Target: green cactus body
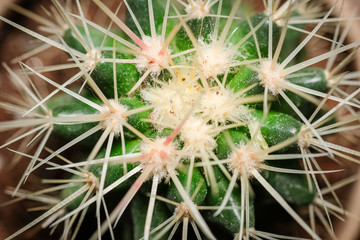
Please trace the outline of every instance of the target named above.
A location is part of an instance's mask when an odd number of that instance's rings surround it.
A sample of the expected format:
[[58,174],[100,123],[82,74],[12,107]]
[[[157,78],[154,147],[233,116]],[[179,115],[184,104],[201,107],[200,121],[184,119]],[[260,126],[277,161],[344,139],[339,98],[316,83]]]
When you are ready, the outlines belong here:
[[[123,63],[116,63],[117,92],[118,96],[124,96],[132,89],[139,78],[139,74],[136,68],[133,64]],[[98,85],[99,87],[108,98],[114,98],[113,63],[107,62],[102,61],[97,64],[96,67],[92,73],[91,76]],[[108,51],[106,52],[102,52],[101,58],[106,58],[113,59],[113,53]],[[114,58],[122,59],[133,58],[129,55],[116,53]]]
[[[192,19],[188,21],[187,20],[187,24],[190,29],[196,38],[204,39],[205,43],[210,43],[211,39],[210,37],[214,30],[214,19],[210,17],[206,17],[203,19]],[[182,28],[177,35],[175,40],[177,49],[181,52],[182,51],[193,48],[193,44],[187,34],[186,29]]]
[[[260,129],[262,135],[269,146],[273,146],[293,137],[295,137],[299,132],[302,126],[302,123],[290,116],[286,114],[280,112],[270,111]],[[255,110],[251,112],[251,113],[254,118],[257,122],[262,122],[263,112],[260,110]],[[278,150],[282,153],[289,151],[297,152],[297,147],[295,143],[291,145]],[[249,131],[243,128],[240,128],[240,132],[241,130],[249,136]]]
[[[213,212],[211,212],[207,215],[209,220],[218,224],[223,228],[230,232],[234,234],[238,232],[240,228],[240,224],[242,220],[240,216],[241,216],[241,212],[240,208],[236,208],[233,206],[241,206],[241,193],[239,188],[234,188],[232,193],[226,206],[235,208],[229,210],[225,208],[218,216],[213,216]],[[221,172],[219,168],[215,167],[214,170],[216,173],[219,192],[217,193],[209,192],[206,202],[211,206],[219,206],[223,199],[226,191],[229,185],[229,182],[225,176]],[[249,220],[250,218],[249,226],[252,227],[255,225],[255,218],[253,200],[250,200],[250,204],[249,213],[250,213]],[[243,223],[246,224],[246,222]]]
[[[132,219],[134,228],[133,229],[133,240],[137,240],[144,236],[144,228],[146,216],[146,212],[148,201],[145,196],[137,195],[132,202],[131,209]],[[151,229],[153,229],[168,219],[171,215],[165,204],[160,201],[156,201],[154,209],[154,213],[152,217]],[[169,233],[158,239],[164,240],[168,238]]]
[[[124,175],[124,164],[120,163],[110,163],[107,170],[105,181],[105,187],[106,187],[113,183],[117,180]],[[125,147],[127,154],[139,152],[139,140],[136,140],[125,143]],[[110,155],[111,157],[116,156],[122,156],[122,146],[121,142],[116,142],[113,146]],[[89,171],[94,174],[97,178],[101,178],[103,167],[102,165],[94,165],[90,167]],[[120,190],[128,189],[135,178],[133,177],[126,181],[116,188]],[[97,159],[105,157],[105,149],[103,149],[98,153]],[[126,164],[127,172],[134,168],[134,164]]]
[[[110,37],[105,38],[105,34],[102,33],[95,29],[88,26],[90,34],[91,40],[96,48],[100,48],[100,46],[111,48],[113,47],[114,40]],[[87,53],[83,46],[80,42],[77,37],[71,29],[67,29],[64,34],[63,38],[67,45],[72,48],[83,53]],[[76,26],[77,29],[82,38],[85,39],[86,43],[89,44],[89,40],[87,38],[86,32],[83,26]]]
[[[307,68],[297,72],[293,74],[296,76],[287,79],[290,83],[298,85],[303,87],[321,92],[326,92],[327,88],[327,83],[325,75],[323,69],[313,68]],[[287,90],[286,94],[292,101],[296,106],[306,117],[310,117],[310,115],[315,111],[316,105],[303,98],[292,92],[288,91]],[[274,103],[272,109],[281,112],[286,113],[294,117],[298,117],[290,106],[285,100],[281,99],[280,101]]]
[[[297,31],[293,29],[288,29],[286,33],[285,40],[286,43],[282,49],[280,55],[279,59],[281,63],[297,46],[298,46],[301,41],[302,35],[300,31]],[[304,58],[305,50],[304,48],[297,57],[297,58],[292,61],[294,65],[297,61],[301,61],[302,56]],[[305,30],[306,26],[306,24],[295,24],[291,26],[303,30]],[[291,14],[293,18],[299,17],[302,15],[296,11],[293,11]]]
[[[315,187],[312,183],[311,190],[308,181],[305,175],[299,174],[292,174],[284,173],[269,171],[265,171],[261,173],[273,187],[290,203],[298,205],[307,205],[312,203],[314,199],[316,192]],[[301,169],[298,161],[295,160],[291,162],[287,161],[269,161],[268,164],[272,166],[277,167],[292,169]]]
[[[129,0],[128,2],[130,8],[136,17],[136,19],[141,27],[143,31],[146,36],[151,36],[151,32],[150,21],[148,1],[146,0]],[[156,34],[161,35],[164,18],[166,7],[166,1],[156,0],[152,2],[152,6],[154,14],[154,22]],[[141,36],[136,25],[129,12],[126,16],[126,24],[136,35]],[[166,35],[168,35],[177,22],[172,19],[168,19],[166,27]],[[169,10],[171,14],[175,14],[172,7],[170,6]]]
[[[216,152],[219,159],[225,159],[232,153],[232,149],[231,149],[227,140],[224,134],[223,132],[221,135],[220,133],[217,139],[217,145]],[[249,141],[249,133],[245,131],[241,131],[240,129],[238,130],[229,130],[229,134],[231,138],[234,143],[238,143],[242,142],[246,145]]]
[[[83,124],[84,123],[75,124],[71,123],[59,124],[54,124],[54,133],[66,139],[71,140],[79,136],[94,127],[98,124],[98,122],[89,123]],[[78,101],[74,101],[66,105],[56,107],[53,111],[53,115],[57,117],[65,117],[77,115],[82,115],[93,114],[97,113],[97,110],[86,104],[82,102]],[[100,135],[93,135],[92,140],[96,140]]]
[[[67,180],[47,180],[51,183],[72,183],[59,187],[58,201],[33,223],[40,222],[64,208],[56,217],[69,216],[63,238],[72,239],[73,227],[79,216],[84,216],[89,206],[95,206],[98,227],[102,232],[124,220],[123,214],[131,217],[130,226],[133,239],[169,239],[215,239],[219,236],[260,239],[272,239],[277,236],[257,231],[257,203],[276,202],[314,239],[320,239],[296,211],[297,207],[319,203],[317,175],[321,168],[316,162],[318,157],[329,156],[333,159],[341,157],[356,162],[360,152],[326,141],[325,136],[355,128],[347,125],[359,120],[357,94],[345,93],[333,84],[341,78],[349,82],[351,76],[330,70],[335,55],[359,46],[359,43],[347,45],[333,44],[331,52],[301,63],[301,49],[291,58],[300,41],[308,41],[300,31],[284,29],[287,16],[292,26],[305,29],[306,18],[300,15],[304,3],[299,4],[292,1],[274,1],[275,5],[266,4],[265,11],[249,15],[250,7],[240,1],[191,1],[131,0],[124,1],[126,16],[119,18],[111,8],[100,0],[93,0],[95,7],[104,14],[109,25],[96,28],[87,21],[75,21],[77,11],[64,13],[58,1],[54,2],[61,18],[77,28],[84,41],[80,41],[71,29],[67,29],[59,42],[28,30],[26,32],[64,51],[68,59],[65,64],[35,69],[21,62],[26,81],[4,66],[16,82],[16,88],[22,90],[23,98],[18,104],[1,102],[0,106],[24,118],[0,123],[0,132],[20,128],[20,136],[9,142],[34,136],[32,141],[22,144],[27,146],[36,141],[39,146],[30,157],[31,161],[22,181],[34,170],[48,163],[51,168],[67,172],[58,174]],[[71,82],[59,83],[41,73],[64,67],[64,71],[73,66],[79,72]],[[45,98],[35,87],[32,74],[58,89]],[[55,136],[61,136],[63,147],[53,151],[46,158],[41,159],[45,146]],[[335,116],[342,106],[353,116],[336,124]],[[328,67],[324,70],[310,66],[325,59],[329,59]],[[334,109],[321,104],[321,98],[338,103]],[[87,160],[75,159],[70,151],[76,149]],[[34,225],[30,224],[8,238],[10,240]],[[328,21],[315,18],[319,28]],[[24,29],[1,17],[2,20],[24,31]],[[117,35],[116,40],[107,35],[108,31]],[[57,163],[56,156],[66,162]],[[88,145],[84,151],[80,144]],[[92,240],[101,234],[94,233]],[[350,59],[346,57],[341,67]],[[313,114],[316,108],[320,114]],[[314,31],[310,35],[317,38]],[[323,180],[327,176],[321,172]],[[292,25],[293,20],[300,22]]]
[[[207,193],[207,189],[205,179],[203,175],[199,169],[198,168],[194,168],[193,170],[192,168],[192,178],[191,178],[189,195],[193,197],[192,200],[196,205],[201,205],[204,203]],[[182,202],[182,198],[177,189],[173,184],[171,184],[168,189],[167,194],[167,198],[170,200],[177,202]],[[187,183],[189,171],[189,164],[185,164],[182,169],[179,169],[178,174],[179,179],[185,189]],[[200,187],[198,190],[196,188]],[[197,192],[194,191],[197,190]]]
[[[257,53],[255,41],[252,35],[246,42],[242,44],[238,50],[239,57],[238,55],[237,59],[241,61],[244,60],[256,59],[259,57]],[[256,30],[256,35],[259,46],[261,57],[266,58],[268,55],[268,48],[269,28],[268,26],[269,22],[265,20],[265,23],[261,25],[257,32]],[[249,23],[245,20],[238,25],[239,26],[234,26],[234,32],[229,40],[234,46],[239,42],[249,33],[251,29]],[[254,28],[268,17],[263,13],[259,13],[249,19],[251,23],[253,28]],[[279,35],[280,29],[274,24],[273,33],[273,39],[275,43]]]

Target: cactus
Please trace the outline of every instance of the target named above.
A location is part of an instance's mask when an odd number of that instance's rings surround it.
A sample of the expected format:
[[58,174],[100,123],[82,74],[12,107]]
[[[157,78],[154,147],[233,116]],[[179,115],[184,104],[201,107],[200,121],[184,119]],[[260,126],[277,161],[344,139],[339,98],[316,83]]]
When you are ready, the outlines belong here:
[[[268,239],[289,237],[258,230],[257,221],[272,223],[273,219],[263,219],[261,208],[279,206],[304,230],[305,236],[317,239],[323,238],[296,210],[316,204],[317,215],[323,210],[322,220],[327,221],[329,234],[333,236],[330,214],[337,207],[328,203],[322,196],[320,178],[340,207],[340,201],[326,176],[341,171],[341,167],[325,171],[317,159],[326,157],[328,161],[344,159],[358,164],[360,152],[342,145],[343,140],[333,143],[328,140],[329,136],[357,129],[359,101],[355,98],[360,90],[349,92],[342,90],[341,85],[359,85],[355,80],[360,74],[342,72],[360,45],[360,41],[343,45],[346,30],[340,36],[339,25],[342,19],[329,19],[335,5],[322,16],[309,10],[315,7],[306,1],[264,1],[265,11],[252,13],[250,4],[239,1],[205,0],[187,1],[153,0],[122,0],[126,15],[118,14],[121,4],[112,7],[99,0],[93,0],[90,5],[104,15],[105,23],[99,24],[84,15],[84,3],[76,0],[72,6],[54,1],[53,17],[56,21],[46,20],[18,6],[13,6],[14,10],[42,24],[46,34],[25,28],[3,17],[0,20],[42,41],[41,45],[19,59],[20,70],[2,64],[17,88],[19,99],[10,98],[1,102],[3,108],[20,117],[0,123],[0,132],[20,129],[18,133],[4,143],[0,148],[7,148],[11,143],[20,142],[24,147],[12,152],[31,160],[17,187],[7,192],[20,199],[36,200],[47,204],[47,210],[28,224],[8,237],[12,239],[42,222],[45,227],[55,227],[64,222],[60,238],[97,239],[107,238],[120,239]],[[38,55],[47,45],[67,53],[67,61],[55,66],[34,67],[21,61]],[[33,192],[22,190],[22,184],[39,168],[56,173],[56,178],[44,181],[52,186]],[[329,45],[330,50],[304,60],[305,48],[314,39],[320,39]],[[331,40],[317,32],[331,22],[337,23]],[[55,71],[68,72],[69,79],[54,79],[51,74]],[[54,89],[47,93],[40,89],[34,79],[40,80]],[[334,66],[339,53],[354,51]],[[327,60],[326,68],[318,68],[313,65]]]

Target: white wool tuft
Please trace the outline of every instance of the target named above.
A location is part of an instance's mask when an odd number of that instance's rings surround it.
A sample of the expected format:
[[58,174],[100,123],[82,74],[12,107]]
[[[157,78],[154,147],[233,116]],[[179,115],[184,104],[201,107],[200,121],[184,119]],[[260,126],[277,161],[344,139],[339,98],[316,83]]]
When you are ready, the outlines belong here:
[[149,70],[153,76],[158,76],[161,72],[164,69],[169,67],[169,62],[168,55],[170,52],[168,48],[167,47],[163,53],[161,53],[164,44],[160,36],[152,38],[153,37],[146,36],[142,39],[144,43],[148,46],[148,48],[144,50],[142,50],[141,55],[137,55],[135,59],[139,61],[136,65],[138,71],[143,72]]
[[127,106],[122,105],[115,101],[116,100],[110,99],[112,100],[108,100],[114,109],[113,112],[107,105],[103,106],[103,108],[101,112],[104,116],[105,120],[102,121],[102,123],[103,129],[107,128],[112,122],[115,122],[114,126],[112,130],[115,134],[115,135],[119,135],[121,131],[122,127],[125,122],[127,122],[127,118],[125,114],[128,111]]
[[140,151],[144,154],[145,160],[142,161],[142,165],[154,167],[153,175],[158,175],[160,179],[166,177],[167,177],[168,169],[172,169],[173,171],[177,167],[180,162],[180,158],[176,157],[176,145],[171,141],[168,145],[163,143],[166,142],[166,138],[159,138],[151,142],[143,142],[140,147]]
[[229,50],[221,45],[216,41],[210,44],[200,41],[200,51],[196,57],[197,64],[207,79],[216,77],[221,74],[223,74],[229,69],[229,65],[233,60],[233,55],[229,51]]
[[264,87],[268,87],[269,91],[274,95],[278,95],[279,91],[283,89],[282,84],[285,80],[285,75],[282,68],[277,63],[272,69],[272,62],[268,60],[264,61],[262,61],[261,64],[259,76],[261,80],[261,82]]
[[196,0],[189,3],[185,9],[188,18],[193,19],[201,19],[209,15],[210,11],[207,1],[200,0]]
[[246,172],[248,176],[251,176],[251,171],[254,169],[259,169],[259,165],[264,161],[264,156],[259,154],[260,149],[259,145],[250,143],[246,145],[245,144],[241,142],[235,151],[230,155],[229,160],[231,160],[229,164],[228,163],[229,170],[234,171],[238,171],[239,173]]
[[186,147],[187,145],[187,150],[198,154],[201,149],[204,149],[208,151],[212,151],[217,145],[216,141],[214,138],[216,134],[211,133],[215,126],[204,123],[203,119],[191,116],[186,121],[183,127],[180,132],[180,139],[185,142]]

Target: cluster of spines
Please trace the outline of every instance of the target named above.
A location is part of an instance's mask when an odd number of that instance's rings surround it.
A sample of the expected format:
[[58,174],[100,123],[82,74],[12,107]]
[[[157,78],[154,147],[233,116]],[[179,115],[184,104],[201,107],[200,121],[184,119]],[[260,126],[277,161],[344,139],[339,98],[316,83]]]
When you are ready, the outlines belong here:
[[[18,152],[32,159],[13,195],[17,195],[21,183],[36,169],[47,163],[54,169],[62,169],[76,176],[68,180],[52,182],[62,183],[62,199],[48,211],[10,237],[14,237],[77,200],[77,204],[54,223],[67,221],[64,236],[77,234],[78,227],[72,228],[78,216],[81,224],[90,204],[95,203],[98,231],[91,238],[99,238],[107,228],[113,236],[111,223],[117,223],[127,207],[146,181],[151,180],[150,195],[143,231],[144,239],[164,237],[165,230],[158,233],[153,229],[152,220],[159,199],[177,206],[173,216],[163,222],[166,230],[183,222],[183,238],[187,236],[188,223],[192,224],[196,237],[201,238],[200,232],[210,239],[215,238],[199,209],[216,209],[209,218],[221,225],[223,215],[229,208],[240,215],[237,229],[224,227],[238,237],[247,239],[255,234],[253,215],[253,190],[250,183],[255,178],[289,214],[315,239],[320,238],[299,216],[287,202],[295,203],[304,196],[289,195],[261,171],[306,175],[309,201],[314,200],[315,187],[327,216],[328,211],[315,176],[319,173],[337,198],[316,160],[319,156],[341,157],[358,163],[359,152],[324,140],[322,136],[358,127],[345,125],[359,120],[355,109],[359,107],[355,97],[358,91],[348,94],[341,91],[341,96],[331,94],[340,91],[337,87],[343,80],[343,74],[336,75],[340,67],[330,71],[331,63],[327,64],[327,70],[307,69],[310,65],[326,59],[330,62],[340,53],[359,46],[359,42],[343,46],[335,37],[331,51],[311,59],[297,63],[296,56],[327,21],[332,8],[315,26],[287,55],[281,56],[286,41],[293,11],[302,8],[305,2],[288,1],[280,7],[278,1],[266,3],[266,11],[249,19],[236,16],[241,1],[228,8],[226,1],[196,1],[182,2],[140,1],[146,7],[145,15],[135,1],[123,1],[127,8],[127,20],[126,24],[100,0],[93,1],[124,33],[118,35],[84,18],[80,2],[76,1],[79,15],[68,12],[55,0],[55,5],[68,28],[67,32],[54,32],[60,38],[58,42],[22,27],[6,19],[2,20],[68,53],[73,63],[59,66],[60,68],[77,67],[80,72],[60,85],[40,72],[54,70],[57,66],[37,70],[20,62],[26,73],[34,75],[57,88],[44,98],[25,85],[15,72],[5,65],[13,80],[20,84],[26,98],[31,99],[29,109],[17,108],[10,104],[1,104],[25,118],[2,123],[0,130],[7,130],[22,127],[27,131],[7,142],[2,147],[30,136],[40,141],[35,154],[31,156]],[[74,163],[76,159],[66,160],[60,154],[71,147],[78,146],[85,141],[94,142],[84,162]],[[53,131],[68,138],[67,142],[44,159],[39,158]],[[109,214],[104,196],[116,188],[128,189],[113,211]],[[305,170],[283,168],[270,164],[271,160],[294,159],[302,158]],[[344,106],[354,116],[335,123],[328,123],[337,110]],[[169,181],[176,190],[167,200],[158,193],[159,183]],[[70,104],[58,103],[51,98],[61,90],[74,99]],[[91,95],[84,90],[75,91],[68,86],[81,78],[91,89]],[[332,110],[322,113],[324,105],[328,99],[339,103]],[[56,157],[63,158],[67,165],[59,165],[50,161]],[[211,200],[213,206],[203,207],[205,196]],[[101,223],[101,206],[105,213],[105,221]],[[238,205],[229,207],[229,200],[237,201]],[[113,174],[109,169],[116,163],[118,167]],[[199,191],[204,195],[202,200],[197,199]],[[343,60],[341,67],[349,61],[350,57]],[[96,42],[95,34],[100,34],[100,41]],[[116,143],[120,150],[113,154]],[[182,14],[178,5],[185,5]],[[103,146],[102,158],[97,155]],[[303,181],[295,176],[294,183]],[[273,112],[268,109],[276,109],[281,112]],[[307,85],[306,80],[315,81]],[[79,184],[79,188],[68,187]],[[27,11],[17,9],[26,15]],[[309,114],[304,112],[312,107]]]

